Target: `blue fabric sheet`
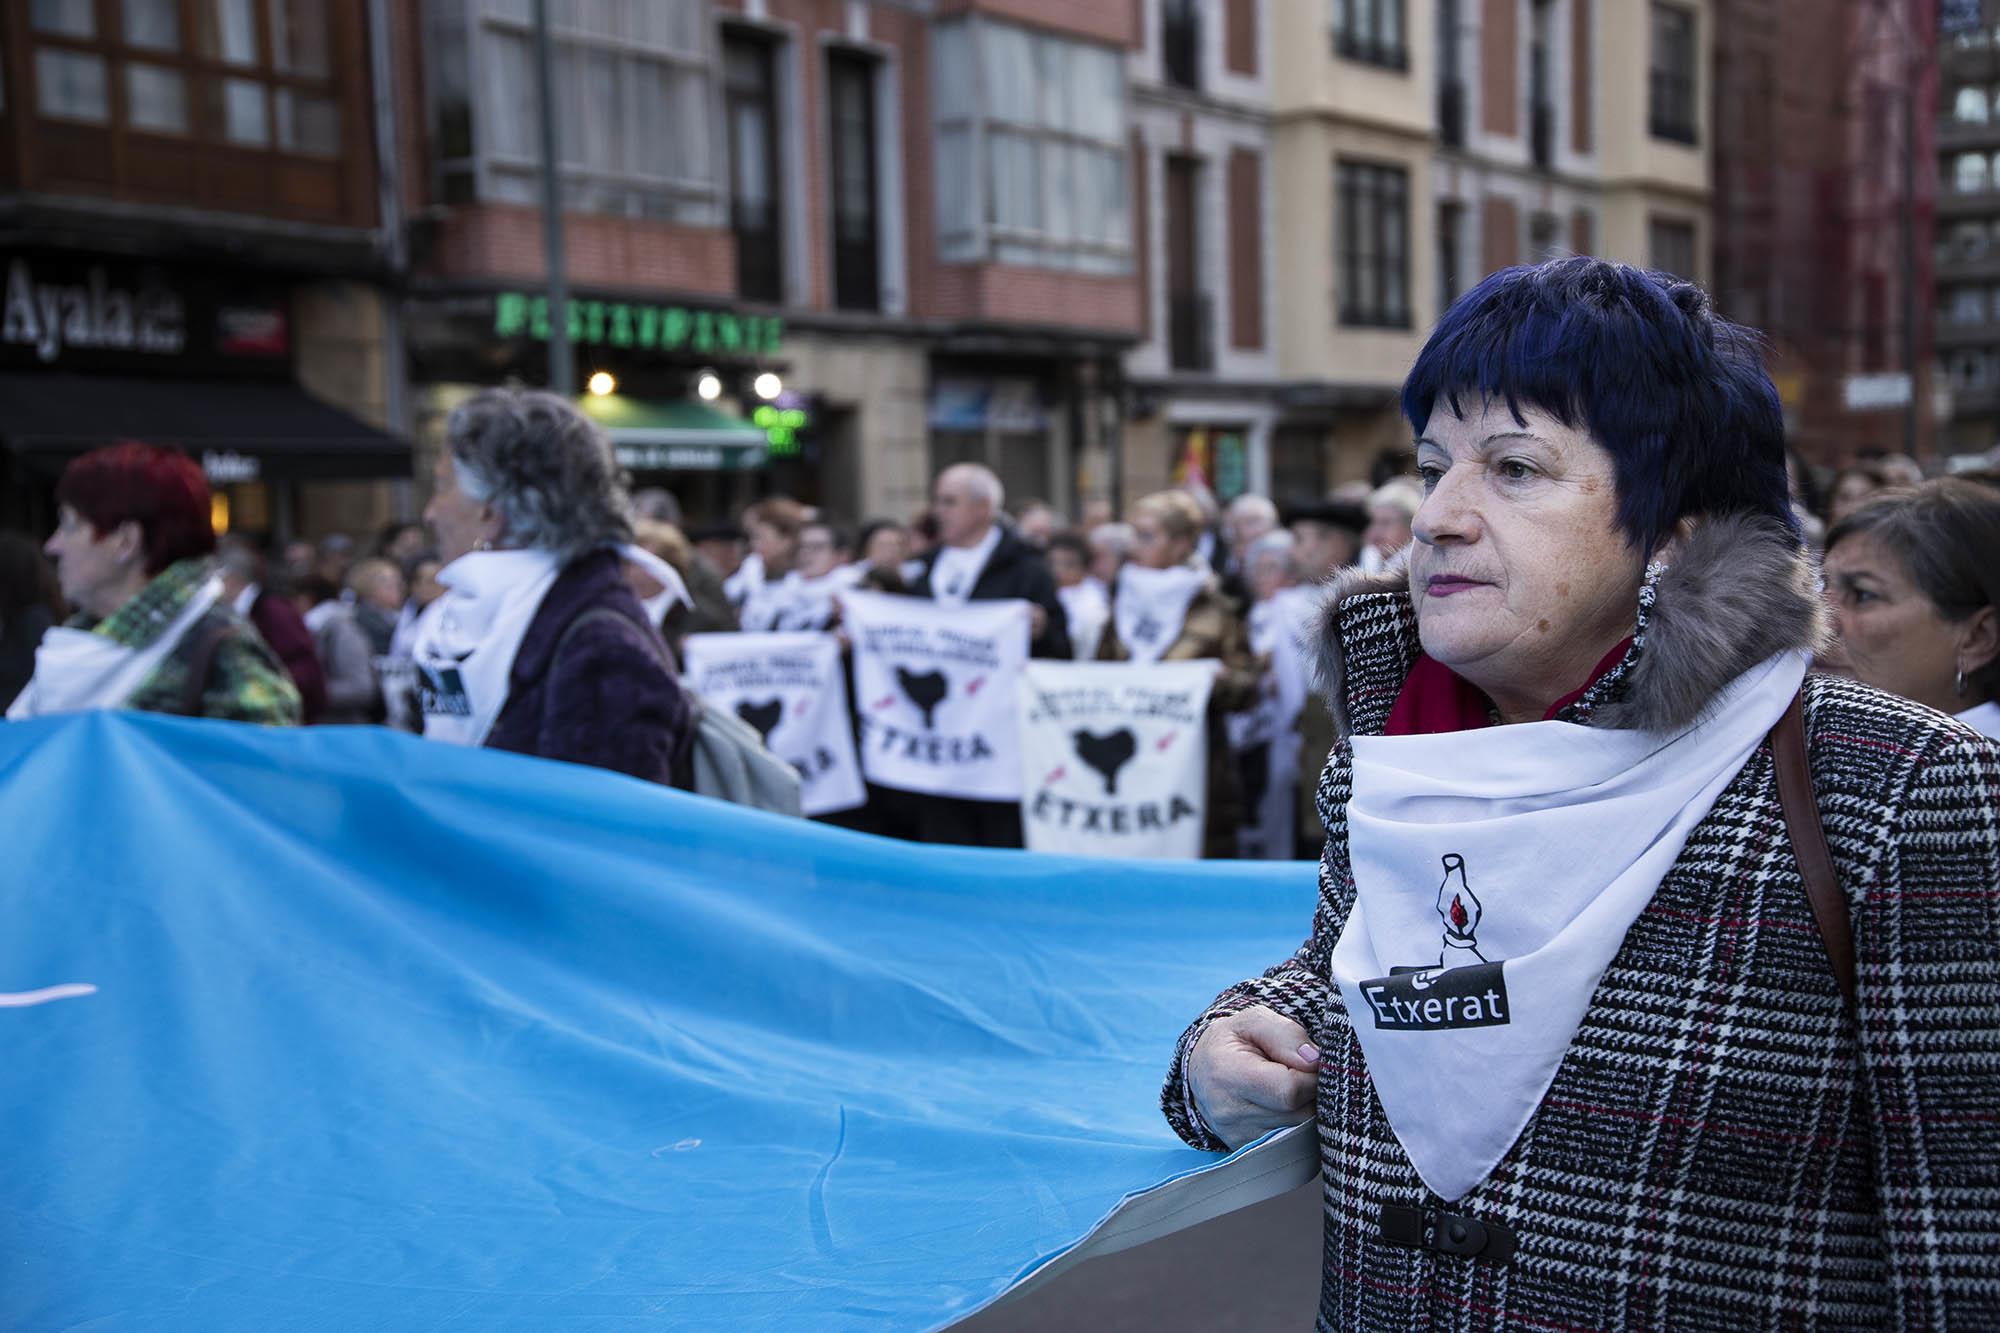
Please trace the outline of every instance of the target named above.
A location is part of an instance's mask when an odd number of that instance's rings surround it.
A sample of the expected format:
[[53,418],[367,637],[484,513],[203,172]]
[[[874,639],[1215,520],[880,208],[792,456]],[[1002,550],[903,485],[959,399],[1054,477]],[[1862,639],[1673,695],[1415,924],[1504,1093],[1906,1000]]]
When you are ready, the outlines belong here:
[[370,728],[288,732],[124,713],[0,726],[0,993],[81,982],[96,993],[0,1009],[0,1329],[932,1329],[978,1307],[1076,1239],[1126,1195],[1215,1160],[1177,1145],[1157,1111],[1157,1085],[1179,1029],[1218,988],[1287,954],[1310,924],[1311,866],[1111,863],[906,845],[758,814],[590,769],[432,744]]

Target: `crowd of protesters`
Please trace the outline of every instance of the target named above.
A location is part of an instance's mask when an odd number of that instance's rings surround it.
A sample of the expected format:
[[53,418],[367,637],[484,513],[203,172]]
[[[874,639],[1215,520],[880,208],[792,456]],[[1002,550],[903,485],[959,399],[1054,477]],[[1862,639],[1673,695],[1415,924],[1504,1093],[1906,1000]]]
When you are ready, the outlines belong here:
[[[58,486],[60,525],[52,537],[0,532],[0,700],[14,717],[112,705],[264,723],[379,724],[686,785],[694,712],[678,673],[687,635],[731,631],[840,631],[840,594],[858,588],[954,603],[1020,598],[1031,606],[1033,657],[1084,660],[1214,660],[1206,856],[1313,856],[1321,836],[1311,794],[1333,740],[1333,723],[1309,686],[1306,644],[1321,589],[1339,570],[1382,571],[1409,545],[1424,491],[1397,453],[1378,459],[1374,477],[1288,509],[1253,493],[1220,504],[1199,479],[1140,498],[1119,515],[1098,502],[1075,523],[1032,496],[1010,502],[995,474],[975,464],[945,469],[921,514],[854,524],[785,496],[763,498],[726,524],[689,525],[666,490],[628,492],[602,434],[560,399],[530,391],[489,390],[453,414],[422,522],[394,522],[365,545],[342,533],[269,551],[210,531],[208,490],[198,467],[177,452],[132,442],[75,461]],[[1818,662],[2000,734],[2000,479],[1988,472],[1931,480],[1911,458],[1883,454],[1826,475],[1794,463],[1795,518],[1824,559],[1826,591],[1839,634]],[[923,841],[1019,846],[1018,807],[871,789],[868,805],[834,822]],[[1166,606],[1178,623],[1136,609]]]

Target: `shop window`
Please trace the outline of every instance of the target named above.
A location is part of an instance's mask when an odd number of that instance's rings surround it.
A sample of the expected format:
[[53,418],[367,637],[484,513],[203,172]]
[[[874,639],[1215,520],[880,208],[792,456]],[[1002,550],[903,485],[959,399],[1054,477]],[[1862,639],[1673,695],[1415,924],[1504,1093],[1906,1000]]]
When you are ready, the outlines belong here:
[[1696,68],[1695,13],[1671,4],[1655,3],[1652,8],[1650,69],[1649,74],[1649,125],[1652,136],[1693,145],[1696,141]]
[[1406,70],[1408,63],[1404,18],[1404,0],[1331,0],[1334,51],[1343,58],[1396,70]]
[[748,299],[775,303],[783,299],[783,258],[779,182],[780,143],[776,99],[775,54],[773,43],[744,31],[732,30],[724,37],[724,84],[730,155],[731,225],[736,242],[738,293]]
[[878,196],[875,101],[878,62],[858,53],[836,50],[829,55],[828,113],[832,151],[832,214],[835,302],[840,309],[875,310],[880,308]]
[[216,112],[220,122],[223,139],[232,144],[248,147],[265,147],[270,139],[266,99],[267,86],[255,79],[223,79],[214,85]]
[[135,62],[125,66],[128,123],[132,128],[161,134],[184,135],[189,132],[189,111],[185,78],[179,71]]
[[941,257],[950,263],[981,260],[1112,274],[1130,272],[1132,233],[1123,60],[1115,49],[983,19],[944,22],[934,29],[936,168]]
[[[648,0],[644,3],[552,5],[552,73],[564,202],[572,210],[714,225],[723,220],[716,156],[710,146],[715,117],[703,0]],[[540,146],[531,6],[524,0],[441,0],[429,9],[425,48],[429,55],[436,139],[446,196],[460,200],[476,197],[531,204],[540,202]]]
[[179,0],[122,0],[122,37],[125,45],[146,50],[173,52],[181,49],[179,10]]
[[37,33],[84,39],[90,39],[96,35],[95,0],[30,0],[30,26]]
[[257,0],[199,0],[197,7],[201,53],[209,59],[236,66],[255,66],[258,62],[258,25]]
[[1166,83],[1176,87],[1196,91],[1201,87],[1200,5],[1194,0],[1161,0],[1162,67]]
[[[107,125],[113,122],[109,84],[115,77],[122,92],[117,128],[149,134],[195,137],[240,147],[333,158],[340,153],[342,111],[332,79],[332,18],[325,0],[36,0],[30,14],[34,30],[51,38],[34,51],[38,110],[46,117]],[[190,48],[200,62],[170,63]],[[97,18],[108,17],[114,29],[102,30]]]
[[1691,221],[1655,217],[1648,221],[1650,266],[1655,270],[1692,281],[1696,280],[1696,227]]
[[1457,202],[1443,202],[1438,205],[1437,222],[1437,251],[1438,312],[1440,319],[1463,291],[1461,260],[1466,206]]
[[1529,228],[1530,262],[1539,263],[1559,256],[1562,252],[1560,220],[1552,214],[1538,212],[1530,216]]
[[1341,160],[1336,171],[1338,311],[1340,323],[1353,326],[1404,328],[1410,327],[1408,243],[1408,172],[1401,167]]
[[1953,187],[1957,193],[1976,193],[1986,190],[1988,181],[1988,165],[1986,155],[1978,152],[1965,152],[1954,155],[1952,176]]
[[35,73],[37,92],[37,110],[49,118],[101,124],[110,120],[105,61],[101,56],[62,49],[44,47],[35,51]]

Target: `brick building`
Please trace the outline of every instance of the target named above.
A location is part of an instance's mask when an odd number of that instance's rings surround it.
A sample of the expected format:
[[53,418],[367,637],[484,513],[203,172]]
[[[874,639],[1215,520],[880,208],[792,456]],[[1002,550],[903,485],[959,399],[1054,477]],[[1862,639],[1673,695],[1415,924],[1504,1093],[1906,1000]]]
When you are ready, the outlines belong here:
[[[638,483],[670,486],[697,517],[722,518],[756,495],[783,490],[852,519],[917,509],[937,468],[966,458],[992,463],[1014,497],[1043,496],[1067,508],[1109,485],[1120,390],[1118,357],[1139,331],[1124,60],[1137,35],[1127,6],[1042,3],[941,4],[935,11],[841,0],[660,0],[642,7],[551,7],[578,383],[599,370],[615,378],[619,403],[599,405]],[[409,305],[411,381],[426,439],[447,407],[482,383],[543,380],[546,309],[528,8],[511,0],[436,0],[401,18],[400,96],[427,134],[408,143],[404,181],[416,220]]]
[[1939,174],[1935,247],[1936,303],[1935,329],[1937,372],[1945,390],[1934,397],[1941,410],[1937,444],[1942,454],[1980,454],[2000,446],[2000,6],[1964,0],[1951,8],[1952,30],[1940,34],[1937,142]]
[[179,444],[203,461],[218,491],[217,524],[283,534],[303,527],[367,528],[406,500],[409,449],[390,434],[400,409],[391,358],[395,331],[383,294],[395,271],[393,226],[384,217],[370,85],[370,22],[381,6],[279,0],[39,1],[0,5],[0,277],[7,284],[0,342],[0,521],[40,531],[52,525],[52,485],[64,462],[87,448],[129,436]]
[[[1770,340],[1769,364],[1785,405],[1789,438],[1804,459],[1835,467],[1867,448],[1930,453],[1936,407],[1932,384],[1932,231],[1935,212],[1941,241],[1985,190],[1940,198],[1931,164],[1943,145],[1931,109],[1937,97],[1933,48],[1934,5],[1912,0],[1718,0],[1716,7],[1714,295],[1725,315],[1762,330]],[[1949,364],[1951,340],[1941,328],[1937,345]],[[1939,250],[1940,281],[1953,263]]]
[[1120,479],[1126,501],[1199,473],[1224,502],[1241,493],[1269,491],[1271,438],[1283,397],[1273,316],[1271,35],[1273,5],[1266,0],[1143,0],[1139,48],[1130,60],[1145,335],[1124,361],[1131,394]]

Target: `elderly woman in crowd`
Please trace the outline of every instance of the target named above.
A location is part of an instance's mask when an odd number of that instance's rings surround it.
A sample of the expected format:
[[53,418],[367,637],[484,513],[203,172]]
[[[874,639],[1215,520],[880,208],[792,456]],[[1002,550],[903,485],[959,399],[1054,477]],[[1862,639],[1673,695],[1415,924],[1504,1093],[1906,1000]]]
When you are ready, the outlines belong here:
[[1837,649],[1826,664],[1871,685],[1956,716],[1987,737],[2000,738],[2000,491],[1950,478],[1879,498],[1850,513],[1830,531],[1824,565],[1826,587],[1838,631]]
[[626,500],[609,445],[597,428],[560,397],[540,392],[492,388],[476,395],[451,413],[426,515],[447,565],[437,577],[447,592],[422,618],[415,648],[427,737],[598,766],[665,784],[682,772],[691,742],[691,708],[670,667],[660,637],[622,577],[620,551],[633,537]]
[[1250,651],[1245,625],[1210,566],[1196,551],[1207,520],[1197,500],[1182,490],[1151,493],[1132,506],[1130,558],[1117,574],[1109,612],[1096,655],[1098,660],[1150,662],[1208,659],[1220,663],[1210,698],[1208,808],[1203,855],[1226,858],[1236,854],[1236,829],[1245,817],[1240,789],[1232,774],[1226,715],[1255,706],[1259,694],[1261,667]]
[[746,510],[745,525],[749,534],[751,553],[731,581],[731,596],[739,604],[741,628],[747,631],[777,630],[797,596],[799,580],[794,577],[800,537],[813,511],[791,498],[779,496],[761,500]]
[[1445,315],[1403,386],[1425,491],[1408,571],[1338,580],[1318,624],[1319,677],[1341,732],[1318,789],[1327,838],[1312,934],[1295,956],[1223,993],[1183,1036],[1163,1099],[1170,1121],[1191,1144],[1227,1148],[1316,1113],[1327,1203],[1321,1329],[2000,1327],[2000,862],[2000,748],[1939,714],[1856,682],[1806,673],[1825,618],[1811,563],[1790,520],[1779,403],[1750,336],[1716,316],[1698,288],[1665,276],[1578,257],[1491,275]]
[[199,466],[179,452],[130,442],[91,452],[69,464],[57,486],[58,527],[44,549],[55,559],[62,595],[78,612],[63,626],[46,632],[37,651],[34,675],[7,711],[10,718],[99,709],[122,708],[279,725],[300,722],[300,699],[291,679],[252,626],[222,599],[222,580],[216,570],[209,487]]

